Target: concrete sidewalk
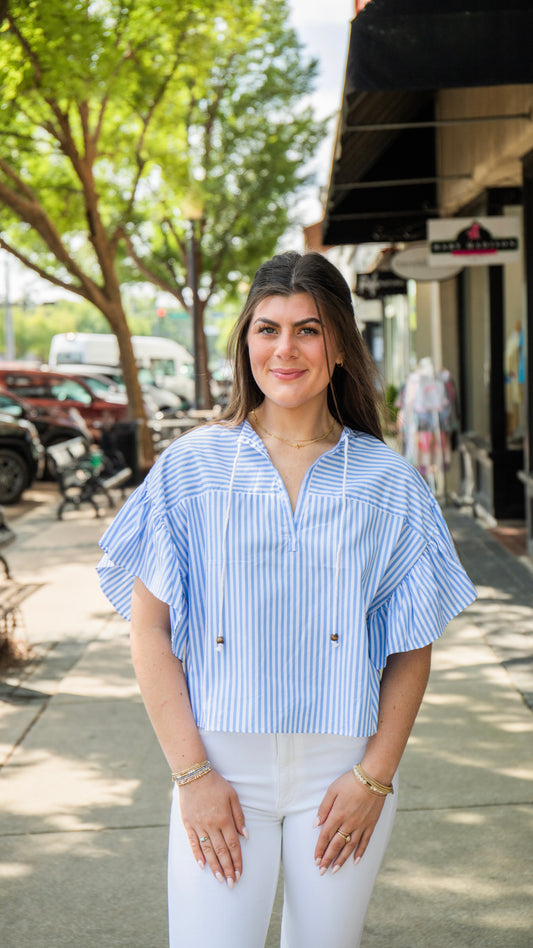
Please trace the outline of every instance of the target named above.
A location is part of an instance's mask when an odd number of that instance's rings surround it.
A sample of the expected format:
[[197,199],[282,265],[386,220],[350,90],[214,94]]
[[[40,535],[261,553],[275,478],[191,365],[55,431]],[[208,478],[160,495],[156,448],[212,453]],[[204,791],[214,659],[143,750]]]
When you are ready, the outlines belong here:
[[[57,523],[53,506],[45,502],[16,523],[18,540],[7,553],[14,575],[46,584],[24,605],[25,622],[37,657],[22,676],[10,675],[0,690],[0,801],[1,941],[4,948],[164,948],[166,942],[165,862],[170,784],[167,767],[145,715],[131,670],[126,623],[115,616],[99,589],[94,572],[96,541],[107,523],[85,510]],[[530,948],[533,943],[533,714],[526,702],[533,696],[533,575],[468,516],[450,510],[449,521],[464,562],[480,592],[480,600],[454,622],[435,648],[432,680],[402,765],[399,810],[392,838],[371,904],[363,948]],[[279,897],[266,946],[279,946]]]

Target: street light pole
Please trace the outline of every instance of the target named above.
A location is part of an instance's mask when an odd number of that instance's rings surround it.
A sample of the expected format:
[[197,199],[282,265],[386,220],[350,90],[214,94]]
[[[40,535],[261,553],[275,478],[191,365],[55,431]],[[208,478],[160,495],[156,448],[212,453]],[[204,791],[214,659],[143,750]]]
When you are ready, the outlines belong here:
[[193,340],[195,408],[200,409],[204,407],[203,401],[199,361],[201,345],[200,330],[201,332],[200,319],[200,315],[198,305],[198,285],[196,259],[197,250],[196,241],[196,224],[195,219],[190,219],[189,223],[190,229],[189,264],[190,286],[192,294],[192,318]]

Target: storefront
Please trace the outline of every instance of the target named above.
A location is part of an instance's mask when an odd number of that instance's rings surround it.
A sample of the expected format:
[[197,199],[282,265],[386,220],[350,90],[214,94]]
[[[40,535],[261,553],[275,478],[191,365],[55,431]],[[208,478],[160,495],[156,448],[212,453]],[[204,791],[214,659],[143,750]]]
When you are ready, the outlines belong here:
[[[532,4],[515,0],[505,6],[492,0],[478,0],[465,11],[463,3],[370,0],[353,20],[340,121],[323,230],[323,243],[338,244],[383,241],[401,247],[413,241],[427,241],[428,222],[439,218],[508,216],[519,219],[522,251],[518,262],[502,265],[465,266],[460,275],[420,294],[438,295],[437,309],[443,349],[454,343],[462,427],[463,486],[479,509],[498,519],[520,518],[528,513],[533,553],[533,387],[532,383],[533,309],[533,64],[529,49],[533,26]],[[424,318],[417,307],[418,326]]]
[[525,516],[523,486],[517,474],[524,469],[526,401],[525,386],[525,346],[526,314],[522,194],[520,189],[491,189],[472,211],[469,219],[499,220],[510,218],[517,231],[520,251],[516,262],[483,266],[467,266],[458,278],[458,308],[462,427],[461,448],[464,480],[463,489],[481,509],[496,519],[519,519]]

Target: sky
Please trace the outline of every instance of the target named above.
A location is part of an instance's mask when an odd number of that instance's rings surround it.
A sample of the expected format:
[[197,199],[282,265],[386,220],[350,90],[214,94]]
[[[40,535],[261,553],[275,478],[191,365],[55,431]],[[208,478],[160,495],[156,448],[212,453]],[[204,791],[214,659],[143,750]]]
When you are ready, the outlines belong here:
[[305,226],[322,218],[321,205],[318,199],[318,188],[328,183],[333,150],[334,137],[338,112],[340,108],[350,30],[350,23],[354,15],[354,0],[289,0],[292,24],[309,58],[319,59],[319,70],[315,93],[310,97],[318,119],[333,116],[329,124],[329,137],[323,142],[312,165],[316,174],[317,182],[304,197],[299,208],[299,217]]
[[[322,212],[319,197],[319,188],[328,184],[338,112],[340,107],[350,28],[350,22],[354,15],[354,0],[288,0],[291,23],[304,47],[305,57],[318,59],[319,67],[315,91],[310,97],[316,116],[320,119],[330,116],[329,134],[320,147],[308,170],[315,175],[315,182],[300,196],[297,209],[298,224],[286,238],[292,249],[302,249],[303,241],[301,227],[321,220]],[[70,295],[37,278],[31,271],[25,270],[10,257],[9,270],[10,295],[13,301],[26,294],[35,301],[53,299]],[[0,253],[0,301],[6,297],[5,272],[7,254]]]

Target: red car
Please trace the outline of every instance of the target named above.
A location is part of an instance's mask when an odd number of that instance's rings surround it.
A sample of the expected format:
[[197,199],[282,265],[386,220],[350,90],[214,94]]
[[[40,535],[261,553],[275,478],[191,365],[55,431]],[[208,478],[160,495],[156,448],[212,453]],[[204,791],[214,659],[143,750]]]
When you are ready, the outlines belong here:
[[0,363],[0,386],[15,394],[38,411],[41,407],[49,416],[55,408],[63,412],[74,409],[82,416],[93,437],[99,439],[101,429],[127,418],[128,408],[127,398],[121,393],[110,394],[104,399],[92,393],[90,389],[84,382],[71,376],[46,370],[33,369],[12,365],[8,366]]

